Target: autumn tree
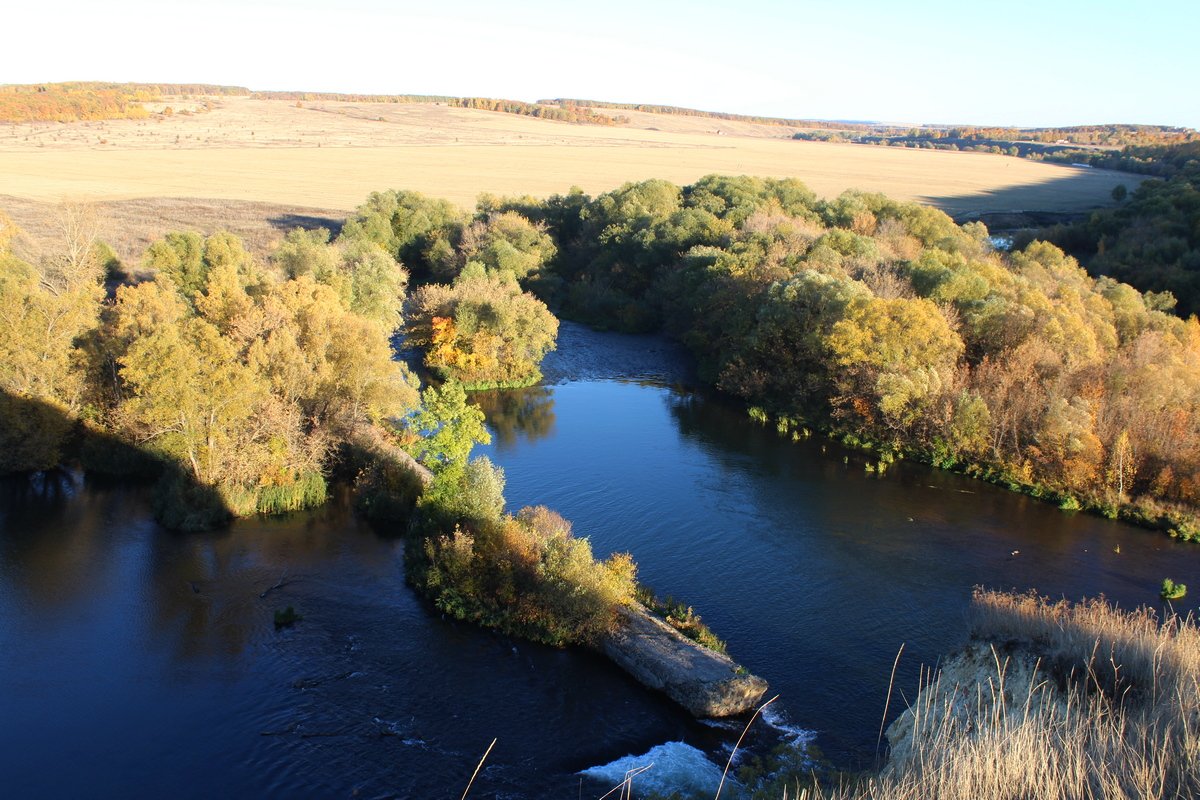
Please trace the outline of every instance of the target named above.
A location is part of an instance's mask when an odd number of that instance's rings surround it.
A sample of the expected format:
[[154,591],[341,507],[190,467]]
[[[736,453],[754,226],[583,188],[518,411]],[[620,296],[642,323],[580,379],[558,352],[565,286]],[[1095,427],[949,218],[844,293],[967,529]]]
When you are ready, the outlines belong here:
[[99,271],[89,255],[92,242],[65,237],[60,251],[36,265],[17,256],[11,248],[18,231],[8,218],[0,214],[0,390],[6,399],[0,413],[0,472],[45,469],[59,463],[63,443],[85,402],[87,361],[79,340],[98,324],[103,289],[99,282]]
[[[196,486],[211,487],[230,512],[277,511],[309,505],[324,499],[323,464],[332,444],[367,426],[402,417],[417,405],[416,382],[403,364],[393,359],[389,337],[395,325],[400,298],[372,301],[368,288],[355,292],[354,266],[344,267],[342,248],[294,234],[285,245],[285,259],[296,277],[272,282],[236,238],[218,233],[202,242],[198,260],[204,280],[189,293],[180,290],[169,269],[160,271],[155,281],[119,288],[110,340],[119,368],[120,395],[114,417],[126,435],[170,464],[177,464]],[[398,294],[403,275],[396,263],[369,242],[361,248],[361,261],[381,257],[380,291]],[[185,509],[169,512],[180,525],[212,518]],[[173,504],[191,503],[187,492],[177,492]],[[175,243],[197,243],[186,235],[175,237]],[[365,281],[371,267],[360,270]]]
[[529,385],[540,379],[539,364],[546,353],[554,348],[559,323],[541,301],[522,291],[514,278],[506,274],[468,274],[463,274],[452,286],[434,285],[423,287],[414,294],[409,331],[412,342],[425,346],[427,366],[470,387]]

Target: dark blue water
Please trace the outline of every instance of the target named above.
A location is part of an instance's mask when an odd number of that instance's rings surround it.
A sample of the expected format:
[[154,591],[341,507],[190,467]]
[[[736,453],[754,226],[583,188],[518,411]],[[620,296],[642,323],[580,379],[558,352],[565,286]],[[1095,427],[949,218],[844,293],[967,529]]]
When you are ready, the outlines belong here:
[[[472,794],[479,797],[577,796],[577,771],[667,739],[716,739],[665,700],[647,693],[599,656],[535,646],[444,620],[413,595],[403,582],[402,544],[360,524],[342,501],[315,515],[240,522],[229,531],[205,535],[176,535],[153,524],[144,490],[93,484],[57,484],[48,490],[10,482],[0,487],[0,796],[16,798],[179,797],[458,797],[491,739],[499,739]],[[292,629],[275,630],[273,611],[291,605],[303,618]]]
[[[472,797],[598,797],[606,788],[575,773],[667,742],[686,741],[718,763],[737,732],[699,724],[595,655],[530,645],[442,619],[403,584],[403,545],[392,532],[373,530],[353,517],[344,498],[315,514],[240,522],[227,531],[203,535],[170,534],[152,522],[144,489],[65,478],[0,485],[0,794],[6,797],[458,797],[491,739],[499,739],[472,791]],[[919,668],[961,643],[971,586],[1029,589],[1074,598],[1104,593],[1124,604],[1154,603],[1162,577],[1200,584],[1200,548],[1095,517],[1060,512],[1052,506],[918,465],[897,464],[883,478],[864,473],[862,457],[819,441],[787,443],[730,406],[663,385],[687,379],[670,348],[656,340],[596,335],[565,325],[561,351],[546,364],[550,387],[480,397],[497,434],[487,453],[506,469],[510,507],[543,502],[562,511],[601,556],[623,549],[635,554],[643,582],[694,605],[738,659],[781,694],[778,723],[813,730],[825,752],[847,766],[866,763],[873,754],[893,658],[903,644],[899,686],[911,694]],[[272,613],[290,604],[304,617],[293,629],[275,630]],[[766,726],[754,746],[771,743]]]

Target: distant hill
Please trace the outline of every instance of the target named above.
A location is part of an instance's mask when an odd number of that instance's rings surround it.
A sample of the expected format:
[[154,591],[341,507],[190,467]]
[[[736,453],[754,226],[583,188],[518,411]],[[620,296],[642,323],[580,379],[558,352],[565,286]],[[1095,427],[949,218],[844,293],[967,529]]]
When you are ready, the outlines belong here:
[[316,102],[323,101],[362,103],[366,102],[402,104],[409,103],[439,103],[456,107],[501,112],[565,122],[604,125],[622,124],[623,119],[596,113],[586,106],[568,103],[554,104],[532,103],[516,100],[474,97],[462,97],[438,95],[388,95],[287,91],[263,91],[252,93],[255,98]]
[[581,106],[667,115],[690,116],[760,124],[767,124],[794,127],[823,128],[832,128],[840,130],[874,130],[877,126],[867,123],[850,123],[842,121],[779,118],[700,110],[682,107],[662,105],[625,103],[577,99],[556,98],[539,100],[540,105]]
[[169,96],[249,96],[264,99],[304,102],[327,101],[361,103],[439,103],[456,107],[502,112],[558,121],[609,126],[629,123],[629,118],[619,114],[597,113],[596,109],[703,118],[808,129],[793,135],[800,139],[943,149],[989,150],[1038,159],[1057,155],[1057,160],[1083,160],[1078,150],[1056,153],[1074,147],[1150,147],[1200,141],[1200,133],[1192,129],[1167,126],[1111,124],[1053,128],[1027,128],[933,125],[906,127],[883,123],[757,116],[672,106],[564,98],[545,99],[534,102],[497,98],[404,94],[372,94],[294,91],[253,91],[244,87],[207,84],[69,82],[21,85],[0,85],[0,122],[60,122],[147,117],[144,104]]
[[1049,128],[1025,128],[924,124],[916,126],[898,126],[894,124],[860,121],[783,118],[737,114],[664,105],[621,103],[593,100],[557,98],[537,101],[545,105],[581,106],[667,115],[676,115],[802,128],[851,134],[842,136],[820,133],[797,133],[794,138],[919,146],[923,143],[964,145],[985,144],[989,146],[1027,143],[1108,147],[1151,146],[1200,141],[1200,133],[1192,129],[1168,126],[1119,124],[1110,124]]

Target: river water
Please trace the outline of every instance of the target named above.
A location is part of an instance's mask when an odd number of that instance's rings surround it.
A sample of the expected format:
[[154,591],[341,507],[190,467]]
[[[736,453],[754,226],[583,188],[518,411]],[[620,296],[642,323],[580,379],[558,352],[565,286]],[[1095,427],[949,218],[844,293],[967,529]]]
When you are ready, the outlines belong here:
[[[59,476],[0,484],[0,787],[11,797],[458,797],[491,739],[498,740],[472,790],[472,797],[599,797],[633,762],[620,759],[650,753],[663,788],[719,769],[738,730],[699,723],[592,653],[535,646],[443,619],[403,585],[403,542],[356,519],[342,496],[318,513],[242,521],[223,532],[188,536],[161,530],[151,519],[145,488]],[[728,404],[679,388],[690,381],[676,352],[660,340],[593,333],[564,324],[559,352],[547,359],[545,387],[480,396],[496,436],[483,452],[505,468],[510,508],[542,502],[564,513],[600,556],[623,550],[634,553],[643,582],[692,604],[728,643],[730,653],[781,695],[768,726],[758,722],[751,746],[762,751],[781,738],[808,739],[842,766],[865,766],[874,753],[893,658],[903,644],[897,686],[912,697],[919,669],[963,641],[971,586],[1030,589],[1074,599],[1103,593],[1124,605],[1155,603],[1162,577],[1200,584],[1200,548],[1114,522],[1077,514],[924,466],[898,463],[883,478],[865,473],[862,456],[821,440],[787,443]],[[290,604],[304,619],[277,631],[272,613]]]

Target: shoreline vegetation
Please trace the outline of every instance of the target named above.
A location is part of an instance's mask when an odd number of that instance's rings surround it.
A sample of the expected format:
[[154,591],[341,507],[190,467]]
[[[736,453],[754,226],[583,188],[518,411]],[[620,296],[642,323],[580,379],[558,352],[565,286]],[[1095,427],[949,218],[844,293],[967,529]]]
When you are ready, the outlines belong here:
[[792,797],[813,800],[1003,800],[1034,797],[1055,800],[1093,800],[1097,798],[1188,798],[1200,794],[1200,631],[1193,616],[1182,617],[1169,608],[1161,615],[1150,609],[1121,610],[1101,599],[1072,603],[976,588],[971,604],[971,642],[922,678],[919,692],[886,731],[891,754],[878,771],[850,775],[791,762],[787,753],[749,764],[739,776],[754,798]]
[[[329,480],[350,479],[359,510],[375,524],[407,532],[407,580],[439,609],[459,619],[555,646],[581,644],[599,649],[613,632],[649,614],[637,599],[636,567],[627,553],[600,562],[564,518],[542,506],[505,514],[502,471],[470,450],[490,438],[478,406],[469,402],[465,385],[523,385],[541,379],[537,364],[554,344],[559,324],[543,303],[521,289],[518,278],[532,279],[554,250],[544,232],[516,214],[484,215],[449,240],[401,226],[411,218],[395,209],[426,203],[424,197],[382,194],[332,242],[327,230],[292,230],[264,265],[231,234],[173,233],[149,245],[139,266],[144,280],[125,280],[109,249],[95,240],[87,207],[64,206],[62,251],[27,255],[12,224],[0,221],[0,310],[4,315],[0,445],[5,473],[44,470],[71,459],[89,472],[154,479],[154,515],[168,528],[203,531],[252,514],[276,514],[322,505]],[[653,686],[717,714],[743,711],[730,694],[754,679],[734,664],[722,683],[705,676],[704,705],[691,702],[696,693],[679,674]],[[418,380],[395,355],[392,338],[400,334],[425,347],[425,365],[443,380],[418,394]],[[672,655],[693,646],[662,635],[650,650],[664,664],[701,660]],[[690,611],[671,622],[707,645],[717,641]],[[425,283],[409,297],[401,253],[418,267]],[[371,228],[382,205],[390,233]],[[452,206],[433,204],[448,215],[458,215]]]

